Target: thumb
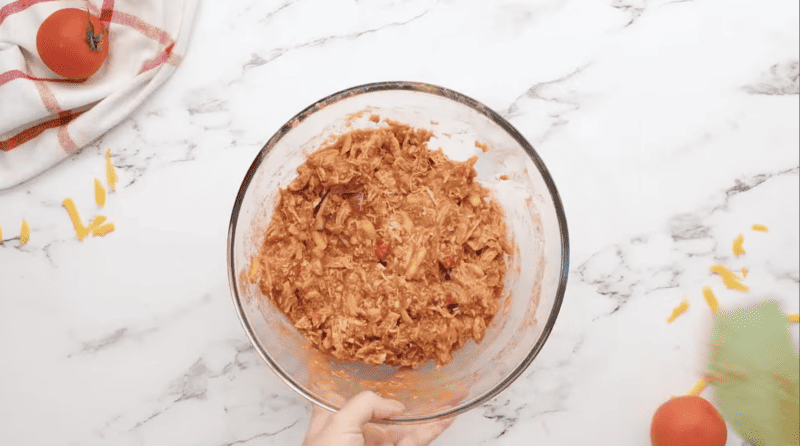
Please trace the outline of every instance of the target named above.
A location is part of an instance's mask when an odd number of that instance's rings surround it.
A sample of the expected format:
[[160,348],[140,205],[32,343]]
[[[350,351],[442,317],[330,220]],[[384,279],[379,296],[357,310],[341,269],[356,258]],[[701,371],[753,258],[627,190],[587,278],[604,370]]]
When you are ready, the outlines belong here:
[[345,404],[334,416],[334,424],[344,432],[361,432],[364,425],[374,418],[387,418],[391,416],[400,414],[404,409],[403,404],[397,401],[383,398],[371,391],[366,391],[357,395]]

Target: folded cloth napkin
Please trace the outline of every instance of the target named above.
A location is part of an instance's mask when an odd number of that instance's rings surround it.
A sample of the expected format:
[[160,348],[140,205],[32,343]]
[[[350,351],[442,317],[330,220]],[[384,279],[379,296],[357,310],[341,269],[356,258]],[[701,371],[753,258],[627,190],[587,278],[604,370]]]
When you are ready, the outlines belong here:
[[[76,152],[122,121],[177,69],[187,48],[197,0],[77,0],[69,1],[47,0],[0,0],[0,190],[10,188],[39,174]],[[109,55],[102,67],[93,75],[81,83],[58,82],[59,76],[51,71],[39,57],[36,44],[37,31],[42,22],[54,12],[65,8],[87,9],[104,23],[108,29]]]

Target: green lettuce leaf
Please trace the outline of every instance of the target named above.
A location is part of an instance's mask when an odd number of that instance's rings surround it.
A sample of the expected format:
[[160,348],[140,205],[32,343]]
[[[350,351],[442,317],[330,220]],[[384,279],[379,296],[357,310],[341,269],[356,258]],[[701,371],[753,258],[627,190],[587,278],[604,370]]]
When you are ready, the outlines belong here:
[[708,378],[716,405],[726,421],[754,446],[797,446],[800,439],[798,420],[798,373],[800,366],[797,349],[788,330],[785,318],[776,301],[768,301],[732,311],[719,311],[713,327],[711,337],[711,351],[708,369]]

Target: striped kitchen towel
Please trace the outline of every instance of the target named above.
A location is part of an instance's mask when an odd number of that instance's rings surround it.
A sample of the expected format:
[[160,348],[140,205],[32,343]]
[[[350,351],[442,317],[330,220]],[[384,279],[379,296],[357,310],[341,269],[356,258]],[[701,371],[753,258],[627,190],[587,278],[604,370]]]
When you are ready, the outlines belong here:
[[[0,190],[15,186],[41,173],[79,150],[122,121],[177,69],[187,48],[197,0],[76,0],[70,1],[48,0],[0,0]],[[66,8],[87,9],[105,23],[109,31],[109,55],[102,67],[88,79],[79,83],[57,81],[60,77],[47,68],[37,54],[36,37],[40,24],[55,11]]]

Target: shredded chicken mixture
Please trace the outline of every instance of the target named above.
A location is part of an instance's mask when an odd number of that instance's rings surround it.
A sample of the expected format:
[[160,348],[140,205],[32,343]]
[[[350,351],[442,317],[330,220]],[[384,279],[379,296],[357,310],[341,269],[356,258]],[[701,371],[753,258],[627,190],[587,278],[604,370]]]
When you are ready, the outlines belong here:
[[313,345],[341,360],[414,367],[433,358],[441,366],[451,361],[453,352],[471,338],[480,343],[499,306],[506,266],[502,255],[512,253],[506,241],[506,222],[500,206],[487,198],[489,191],[474,181],[476,156],[462,163],[449,160],[442,151],[428,151],[427,144],[432,132],[386,120],[387,127],[351,131],[309,156],[298,169],[299,176],[281,194],[259,255],[254,258],[248,275]]

